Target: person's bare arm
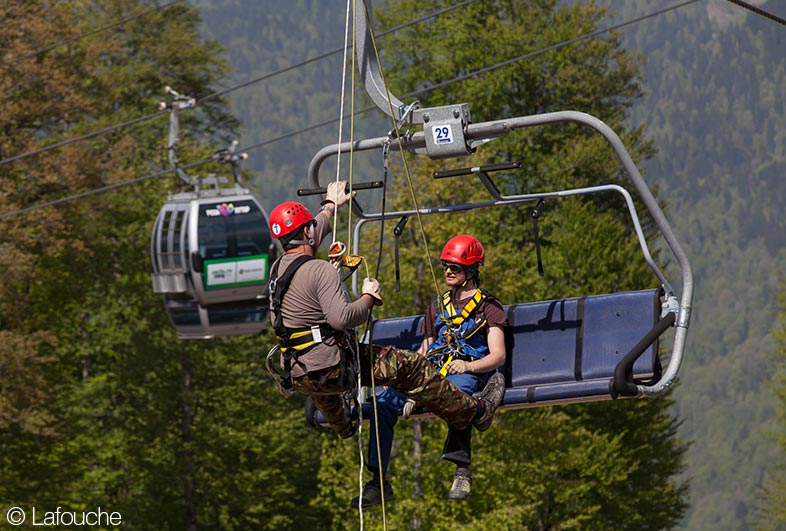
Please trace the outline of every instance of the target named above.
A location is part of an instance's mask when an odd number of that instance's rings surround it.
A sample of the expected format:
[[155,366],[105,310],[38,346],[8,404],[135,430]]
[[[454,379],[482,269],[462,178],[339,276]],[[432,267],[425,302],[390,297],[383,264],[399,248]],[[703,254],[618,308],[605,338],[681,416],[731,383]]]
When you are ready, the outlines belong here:
[[425,356],[430,346],[435,342],[435,338],[431,337],[425,337],[422,342],[421,345],[418,350],[418,353]]

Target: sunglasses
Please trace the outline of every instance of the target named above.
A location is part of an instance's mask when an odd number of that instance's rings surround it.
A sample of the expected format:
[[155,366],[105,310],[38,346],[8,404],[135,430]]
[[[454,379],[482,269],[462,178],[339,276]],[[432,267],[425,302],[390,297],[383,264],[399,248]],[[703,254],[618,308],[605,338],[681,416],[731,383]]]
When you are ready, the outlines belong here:
[[463,270],[465,268],[464,267],[458,264],[443,261],[442,264],[443,270],[448,271],[448,269],[451,273],[456,274]]

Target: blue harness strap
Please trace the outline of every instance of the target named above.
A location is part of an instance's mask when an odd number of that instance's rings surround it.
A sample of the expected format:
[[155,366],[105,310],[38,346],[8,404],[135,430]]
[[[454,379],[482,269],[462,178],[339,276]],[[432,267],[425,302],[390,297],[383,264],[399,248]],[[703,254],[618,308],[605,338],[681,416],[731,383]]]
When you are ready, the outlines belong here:
[[435,326],[437,333],[436,341],[429,347],[429,359],[436,367],[441,367],[450,355],[456,358],[468,360],[482,358],[490,352],[485,336],[478,333],[488,324],[482,310],[487,294],[478,288],[470,300],[465,304],[461,310],[457,311],[453,303],[451,291],[445,292],[441,299],[442,311],[438,311]]

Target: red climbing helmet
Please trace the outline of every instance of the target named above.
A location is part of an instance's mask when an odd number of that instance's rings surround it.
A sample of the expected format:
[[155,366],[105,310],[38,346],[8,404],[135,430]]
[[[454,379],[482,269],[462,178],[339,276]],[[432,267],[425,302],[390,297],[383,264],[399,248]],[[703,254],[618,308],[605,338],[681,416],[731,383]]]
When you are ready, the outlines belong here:
[[485,256],[483,247],[480,241],[476,238],[466,234],[453,237],[446,243],[442,251],[440,260],[456,263],[468,267],[478,263],[483,265]]
[[313,221],[313,216],[305,206],[297,202],[284,202],[274,208],[270,215],[270,231],[273,237],[279,239],[295,231],[307,223]]

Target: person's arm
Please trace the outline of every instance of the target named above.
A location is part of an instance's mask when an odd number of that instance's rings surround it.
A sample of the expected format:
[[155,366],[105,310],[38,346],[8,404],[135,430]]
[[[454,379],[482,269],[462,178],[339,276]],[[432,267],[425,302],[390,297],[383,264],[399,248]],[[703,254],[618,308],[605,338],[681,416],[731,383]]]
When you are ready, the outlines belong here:
[[424,338],[418,350],[418,353],[424,356],[425,356],[430,346],[434,343],[436,339],[433,337],[424,337]]
[[490,353],[482,358],[469,362],[461,360],[453,360],[448,367],[448,373],[453,374],[459,374],[467,372],[478,373],[488,373],[498,368],[504,364],[506,357],[505,338],[503,329],[495,326],[488,329],[487,341]]
[[321,260],[313,260],[314,266],[307,272],[313,274],[311,281],[315,287],[315,298],[318,300],[328,324],[337,330],[346,330],[358,326],[366,321],[370,312],[371,297],[366,295],[352,302],[348,301],[343,291],[338,272],[328,262]]

